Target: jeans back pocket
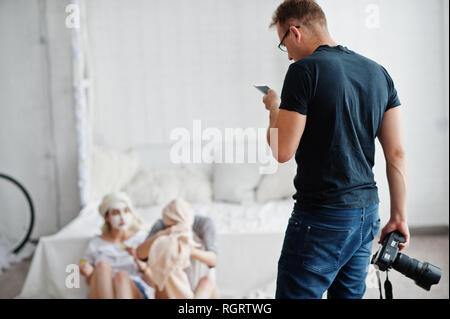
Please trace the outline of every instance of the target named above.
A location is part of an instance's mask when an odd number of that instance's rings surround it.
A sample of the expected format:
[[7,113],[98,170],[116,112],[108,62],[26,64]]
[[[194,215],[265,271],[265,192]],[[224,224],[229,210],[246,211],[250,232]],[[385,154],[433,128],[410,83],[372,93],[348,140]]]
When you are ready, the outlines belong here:
[[315,225],[304,225],[304,241],[301,254],[303,262],[302,263],[305,268],[315,272],[324,273],[336,270],[339,266],[339,262],[342,250],[351,233],[351,229],[339,229],[327,228]]

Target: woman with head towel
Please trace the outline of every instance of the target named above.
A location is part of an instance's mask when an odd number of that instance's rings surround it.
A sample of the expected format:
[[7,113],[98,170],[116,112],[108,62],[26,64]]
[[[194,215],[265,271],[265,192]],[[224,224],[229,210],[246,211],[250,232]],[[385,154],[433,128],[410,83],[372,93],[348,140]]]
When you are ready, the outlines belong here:
[[102,234],[91,239],[80,263],[80,273],[85,277],[89,287],[89,293],[88,298],[113,298],[120,299],[124,298],[131,299],[154,298],[154,285],[148,272],[145,277],[129,251],[131,251],[145,240],[148,233],[142,230],[143,223],[133,210],[130,199],[125,193],[118,192],[106,195],[99,207],[99,211],[104,219],[104,224],[102,228]]
[[195,215],[191,206],[182,199],[174,199],[163,209],[162,218],[155,223],[146,241],[141,244],[133,254],[144,273],[146,278],[154,283],[156,298],[179,298],[186,299],[195,298],[202,299],[219,297],[216,285],[214,268],[217,261],[216,235],[214,225],[210,218],[203,216]]

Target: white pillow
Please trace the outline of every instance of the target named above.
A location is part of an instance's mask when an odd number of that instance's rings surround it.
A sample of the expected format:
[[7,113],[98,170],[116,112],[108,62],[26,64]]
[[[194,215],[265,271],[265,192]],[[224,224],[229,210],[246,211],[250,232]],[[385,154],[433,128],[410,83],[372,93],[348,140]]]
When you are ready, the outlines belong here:
[[179,183],[174,171],[143,170],[138,172],[129,184],[124,187],[123,191],[129,195],[135,207],[142,207],[163,204],[178,196],[179,190]]
[[118,191],[131,180],[137,171],[139,166],[139,159],[138,154],[134,151],[127,151],[123,152],[110,149],[104,146],[94,145],[91,159],[90,178],[90,200],[96,200],[100,199],[107,193]]
[[265,202],[271,200],[275,200],[285,198],[292,197],[296,192],[293,181],[296,174],[297,166],[294,158],[284,163],[278,163],[278,167],[277,171],[273,174],[267,174],[263,176],[257,188],[256,193],[256,200],[259,202]]
[[255,201],[255,190],[262,175],[259,172],[259,165],[251,163],[214,163],[213,174],[213,183],[214,199],[217,201],[225,201],[241,203],[242,204]]
[[180,197],[181,197],[192,203],[208,203],[212,202],[212,186],[210,178],[205,172],[198,168],[186,166],[177,171],[178,178],[180,182]]
[[150,170],[140,171],[126,187],[122,190],[128,193],[133,203],[137,207],[143,207],[157,205],[163,205],[178,197],[180,197],[191,203],[208,203],[212,201],[212,195],[211,184],[207,175],[200,170],[195,168],[181,167],[183,168],[168,170]]

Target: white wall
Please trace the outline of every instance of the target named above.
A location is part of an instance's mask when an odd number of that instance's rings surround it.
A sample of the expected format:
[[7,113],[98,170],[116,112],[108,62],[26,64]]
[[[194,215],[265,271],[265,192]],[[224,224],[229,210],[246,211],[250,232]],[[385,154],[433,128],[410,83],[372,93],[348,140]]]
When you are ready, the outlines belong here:
[[288,66],[288,60],[277,49],[278,40],[275,31],[267,31],[274,5],[274,1],[194,1],[184,0],[170,1],[158,0],[110,1],[98,0],[87,2],[89,33],[95,68],[97,113],[96,129],[107,143],[121,148],[139,144],[168,142],[171,130],[177,126],[192,127],[192,119],[202,119],[204,126],[225,127],[247,127],[265,125],[267,121],[265,111],[261,104],[262,95],[251,86],[255,82],[265,82],[280,90],[284,75],[282,70]]
[[32,1],[0,0],[0,39],[1,43],[0,74],[0,171],[16,178],[27,188],[35,204],[36,220],[33,237],[54,233],[76,215],[80,210],[77,182],[77,158],[74,114],[72,105],[70,32],[64,27],[65,10],[65,2],[56,0],[36,0]]
[[[167,143],[172,129],[179,126],[191,128],[193,119],[201,119],[204,127],[266,127],[267,115],[261,102],[262,95],[251,86],[254,82],[263,82],[280,91],[285,72],[289,64],[286,56],[277,49],[278,39],[275,31],[267,28],[273,11],[280,1],[238,0],[116,1],[96,0],[87,2],[89,34],[94,62],[94,76],[96,88],[96,138],[114,147],[123,148],[152,143]],[[0,38],[2,45],[0,64],[0,170],[17,178],[29,189],[35,201],[37,213],[35,236],[52,233],[76,215],[79,209],[77,182],[77,158],[71,83],[70,32],[64,26],[66,1],[50,0],[0,0]],[[386,1],[344,0],[339,1],[321,0],[332,34],[339,43],[376,60],[387,68],[395,81],[404,109],[405,135],[408,158],[410,224],[414,226],[448,224],[448,0],[406,0]],[[378,150],[375,170],[380,191],[382,219],[388,220],[388,197],[382,153]],[[380,28],[366,28],[367,8],[371,3],[379,6]]]
[[[98,139],[109,145],[121,148],[150,143],[168,143],[171,129],[179,126],[191,129],[193,119],[201,119],[205,127],[266,127],[267,115],[261,102],[261,95],[250,86],[255,82],[265,82],[279,91],[288,63],[286,56],[276,48],[278,41],[275,31],[267,29],[272,13],[280,1],[245,0],[219,1],[204,0],[195,2],[186,0],[170,1],[114,1],[98,0],[88,2],[88,21],[90,38],[94,59],[97,101],[96,131]],[[410,225],[417,226],[448,224],[448,158],[448,33],[448,1],[442,0],[423,1],[419,0],[373,1],[351,0],[321,0],[321,4],[328,17],[330,30],[337,42],[373,59],[386,67],[395,81],[404,112],[405,140],[408,159],[408,204]],[[378,144],[375,172],[380,191],[381,203],[380,212],[383,220],[387,221],[389,213],[389,199],[383,154]],[[379,21],[377,28],[376,14],[378,9]]]

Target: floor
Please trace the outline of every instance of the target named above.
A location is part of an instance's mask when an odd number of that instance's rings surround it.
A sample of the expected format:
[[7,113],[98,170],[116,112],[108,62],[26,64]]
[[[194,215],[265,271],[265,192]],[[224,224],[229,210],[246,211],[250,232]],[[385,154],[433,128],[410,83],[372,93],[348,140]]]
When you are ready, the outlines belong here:
[[[443,273],[440,282],[436,285],[431,287],[431,291],[427,291],[416,285],[414,281],[393,270],[389,272],[389,279],[393,286],[393,296],[397,299],[449,299],[449,237],[448,233],[436,232],[439,234],[431,235],[418,232],[414,235],[413,230],[411,230],[412,238],[410,245],[404,253],[421,261],[427,261],[441,268]],[[13,298],[19,294],[32,260],[30,258],[13,265],[0,276],[0,299]],[[364,299],[375,299],[379,298],[379,293],[375,271],[371,268],[367,280],[367,290]],[[373,251],[375,252],[379,245],[374,240],[374,246]],[[381,274],[382,282],[384,282],[384,274]]]
[[21,262],[10,265],[10,267],[0,275],[0,299],[7,299],[12,298],[16,296],[20,293],[22,286],[26,278],[27,273],[31,263],[31,258],[27,258]]

